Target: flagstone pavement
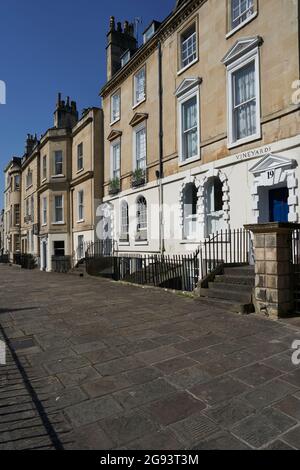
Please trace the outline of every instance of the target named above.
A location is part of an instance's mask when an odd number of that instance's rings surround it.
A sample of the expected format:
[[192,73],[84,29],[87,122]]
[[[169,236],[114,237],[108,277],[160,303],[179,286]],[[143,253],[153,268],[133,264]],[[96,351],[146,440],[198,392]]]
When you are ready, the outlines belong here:
[[255,449],[300,449],[300,366],[293,365],[291,347],[294,340],[300,340],[300,318],[277,322],[256,315],[239,316],[188,298],[162,290],[123,285],[102,279],[22,270],[12,267],[0,265],[0,339],[6,343],[7,365],[0,365],[0,449],[137,449],[148,450]]

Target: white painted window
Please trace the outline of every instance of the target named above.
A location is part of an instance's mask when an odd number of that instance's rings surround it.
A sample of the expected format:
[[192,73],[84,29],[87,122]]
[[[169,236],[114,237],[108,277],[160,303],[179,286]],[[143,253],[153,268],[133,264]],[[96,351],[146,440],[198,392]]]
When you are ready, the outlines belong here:
[[120,239],[122,240],[126,240],[127,242],[129,235],[129,209],[128,204],[126,201],[122,201],[121,206],[121,235]]
[[135,155],[135,169],[139,169],[144,170],[146,169],[147,161],[147,140],[146,129],[145,124],[141,124],[143,125],[137,127],[134,131],[134,135]]
[[120,120],[121,114],[121,95],[119,90],[118,92],[111,96],[111,122],[112,124]]
[[29,169],[26,176],[26,186],[27,188],[31,186],[32,186],[33,180],[33,175],[31,170]]
[[82,190],[81,189],[78,193],[78,221],[83,221],[84,219],[84,191]]
[[254,0],[231,0],[231,26],[233,30],[243,23],[250,17],[254,14]]
[[196,160],[200,158],[200,132],[199,109],[199,92],[198,88],[179,98],[178,102],[179,110],[179,142],[180,162],[183,163]]
[[129,62],[131,58],[131,54],[129,50],[127,51],[126,51],[124,55],[121,58],[121,67],[123,67]]
[[180,35],[181,40],[181,59],[180,68],[183,69],[187,67],[192,63],[194,63],[197,59],[197,36],[196,25],[195,23]]
[[54,174],[55,176],[59,176],[63,175],[63,152],[61,151],[55,151],[54,154],[54,169],[55,173]]
[[139,239],[142,240],[147,240],[147,230],[148,226],[147,213],[147,203],[146,199],[142,196],[140,196],[137,201],[137,234]]
[[77,147],[77,171],[79,171],[83,169],[83,158],[84,160],[83,151],[83,143],[80,143]]
[[47,177],[47,157],[48,156],[44,155],[42,161],[42,178],[44,181]]
[[15,191],[19,191],[20,189],[20,175],[16,175],[14,179],[14,189]]
[[147,42],[154,36],[155,32],[155,24],[154,21],[144,33],[143,35],[143,39],[144,45]]
[[120,139],[115,140],[111,145],[111,176],[113,180],[120,179],[120,173],[121,153],[121,143]]
[[47,225],[47,198],[45,197],[43,197],[42,210],[42,223],[43,225]]
[[261,137],[260,114],[260,96],[259,73],[259,60],[258,49],[255,50],[233,63],[227,68],[228,76],[228,93],[229,147],[234,147]]
[[141,102],[145,100],[146,96],[146,70],[144,66],[134,77],[134,105],[138,105]]
[[61,195],[56,195],[54,199],[54,222],[57,223],[62,223],[64,222],[63,207],[63,196]]

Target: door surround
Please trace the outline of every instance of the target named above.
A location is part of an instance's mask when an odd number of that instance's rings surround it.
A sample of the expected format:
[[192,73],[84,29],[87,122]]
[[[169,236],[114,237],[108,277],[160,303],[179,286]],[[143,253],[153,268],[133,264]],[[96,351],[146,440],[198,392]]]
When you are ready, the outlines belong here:
[[253,219],[253,223],[259,223],[260,201],[260,193],[259,188],[270,188],[285,184],[287,186],[289,193],[288,203],[289,209],[288,222],[297,223],[299,217],[297,212],[298,200],[297,192],[298,186],[295,169],[297,165],[295,160],[270,153],[253,166],[249,171],[254,175],[254,179],[251,190],[252,205]]

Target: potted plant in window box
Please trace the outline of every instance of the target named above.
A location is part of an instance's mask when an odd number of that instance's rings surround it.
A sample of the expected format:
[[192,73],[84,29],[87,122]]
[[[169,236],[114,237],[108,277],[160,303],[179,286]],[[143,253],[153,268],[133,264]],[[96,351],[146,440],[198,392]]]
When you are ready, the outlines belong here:
[[139,168],[135,170],[132,175],[132,186],[133,188],[141,186],[146,184],[146,170]]
[[119,178],[115,178],[111,180],[109,186],[109,194],[112,195],[118,194],[120,191],[120,180]]

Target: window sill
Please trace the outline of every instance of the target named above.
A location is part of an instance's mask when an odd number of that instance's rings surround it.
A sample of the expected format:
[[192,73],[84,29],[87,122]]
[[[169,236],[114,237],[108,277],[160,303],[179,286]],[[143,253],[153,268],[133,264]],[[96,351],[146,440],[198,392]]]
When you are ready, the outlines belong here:
[[134,110],[138,107],[145,102],[146,102],[146,96],[144,99],[135,104],[132,108]]
[[84,168],[79,169],[81,170],[77,170],[76,174],[79,174],[83,172],[84,170]]
[[30,185],[26,187],[26,191],[27,191],[33,187],[33,184]]
[[199,62],[199,57],[198,57],[186,66],[181,69],[177,72],[177,76],[179,76],[187,70],[198,62]]
[[80,219],[82,220],[78,220],[77,223],[78,224],[83,224],[85,221],[85,219]]
[[111,122],[110,121],[110,126],[112,126],[119,122],[121,120],[120,116],[119,118]]
[[65,175],[61,174],[62,175],[52,175],[52,177],[50,178],[56,179],[60,179],[65,178]]
[[43,178],[41,181],[41,184],[45,183],[47,180],[47,178]]
[[261,132],[260,132],[256,134],[239,140],[235,142],[228,142],[228,148],[229,150],[243,145],[248,143],[256,141],[261,139]]
[[190,158],[186,160],[181,160],[180,158],[179,165],[180,167],[190,164],[197,161],[201,161],[201,157],[202,156],[198,155],[197,156]]
[[42,224],[42,227],[47,227],[47,222],[46,224]]
[[53,222],[52,225],[59,226],[65,225],[65,222]]
[[185,239],[179,242],[181,243],[179,244],[184,245],[191,245],[191,244],[195,245],[199,245],[199,241],[198,241],[194,239],[189,240]]
[[130,246],[130,242],[123,242],[119,241],[119,246]]
[[236,27],[226,34],[226,39],[228,39],[245,26],[258,16],[258,12],[256,11],[250,16],[242,23]]
[[135,241],[135,246],[148,246],[149,244],[149,242],[147,241]]

